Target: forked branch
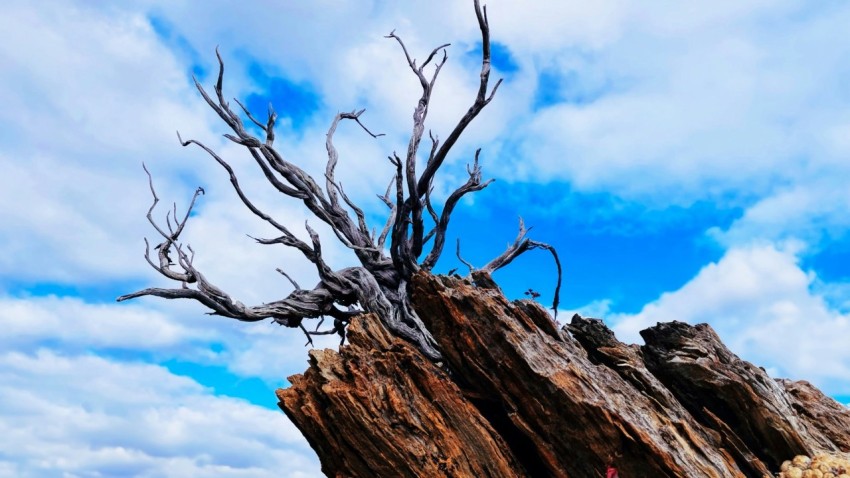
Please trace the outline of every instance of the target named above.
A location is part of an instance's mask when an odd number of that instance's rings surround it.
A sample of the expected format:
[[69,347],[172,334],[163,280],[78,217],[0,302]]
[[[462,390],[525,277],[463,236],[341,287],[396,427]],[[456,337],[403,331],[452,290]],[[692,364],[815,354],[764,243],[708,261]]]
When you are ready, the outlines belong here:
[[[198,196],[204,192],[202,188],[198,188],[193,197],[185,216],[168,235],[154,219],[153,213],[159,201],[149,171],[143,166],[148,178],[153,201],[147,215],[149,221],[165,240],[155,248],[159,255],[159,264],[154,263],[149,256],[150,248],[146,247],[145,257],[150,265],[165,277],[181,282],[181,287],[176,289],[148,288],[118,298],[118,302],[147,295],[171,299],[176,298],[187,298],[196,300],[211,309],[213,314],[250,322],[258,321],[269,318],[282,325],[293,327],[300,325],[302,319],[319,317],[328,315],[345,319],[351,316],[333,308],[334,298],[323,282],[313,290],[302,290],[287,274],[279,270],[283,274],[292,282],[296,289],[287,298],[267,304],[256,306],[246,306],[210,282],[206,278],[194,265],[194,252],[189,245],[184,246],[178,242],[189,218]],[[315,251],[304,244],[308,248],[310,257],[320,267],[327,267],[322,260],[320,251]],[[175,271],[171,267],[178,267],[181,271]],[[176,256],[177,262],[171,259]]]
[[[197,197],[205,191],[198,187],[183,218],[178,218],[176,206],[165,215],[165,228],[152,215],[159,201],[149,171],[145,168],[154,201],[146,217],[162,239],[156,248],[158,259],[152,259],[147,239],[145,257],[148,263],[163,276],[180,284],[177,288],[149,288],[117,298],[121,301],[148,295],[171,299],[188,298],[207,306],[213,314],[245,321],[257,321],[269,318],[282,325],[301,328],[312,345],[312,335],[337,334],[344,338],[344,330],[353,315],[363,312],[375,313],[391,332],[415,344],[429,359],[440,360],[440,353],[433,338],[411,306],[406,284],[417,270],[433,270],[443,251],[451,215],[463,196],[486,188],[493,180],[482,180],[479,149],[467,169],[468,179],[448,196],[441,208],[432,201],[435,175],[466,128],[492,100],[502,80],[490,88],[491,56],[490,33],[486,9],[474,0],[474,8],[482,39],[481,65],[478,90],[469,108],[442,142],[429,132],[430,146],[422,173],[417,172],[417,161],[435,84],[448,58],[446,43],[433,49],[419,65],[395,31],[387,36],[399,43],[406,61],[422,89],[413,113],[412,129],[403,158],[394,153],[389,157],[394,173],[385,193],[378,196],[389,209],[389,216],[380,233],[369,227],[366,213],[347,194],[335,175],[340,156],[334,144],[335,133],[343,120],[352,120],[373,138],[381,137],[362,124],[363,109],[336,114],[328,129],[325,142],[327,157],[323,185],[274,148],[277,114],[270,104],[266,121],[261,121],[242,103],[234,99],[239,108],[235,112],[223,95],[224,61],[216,48],[219,70],[211,95],[195,80],[196,88],[206,103],[230,129],[223,137],[244,148],[272,187],[283,196],[300,202],[320,221],[326,225],[341,244],[353,251],[361,265],[335,270],[323,259],[320,235],[305,222],[309,242],[298,238],[289,228],[257,206],[243,188],[231,164],[202,142],[177,136],[183,146],[194,145],[211,157],[227,174],[236,196],[253,214],[277,230],[277,237],[254,239],[261,244],[277,244],[296,249],[315,267],[320,281],[313,289],[304,289],[281,269],[277,269],[295,286],[285,299],[248,307],[212,283],[194,266],[194,250],[179,242]],[[558,264],[558,280],[553,307],[557,308],[561,277],[560,262],[552,246],[528,239],[523,223],[514,245],[478,271],[492,272],[508,264],[525,251],[537,248],[549,249]],[[301,321],[318,318],[320,327],[325,316],[334,318],[333,328],[309,330]],[[242,115],[251,123],[250,130],[263,132],[259,138],[246,128]],[[427,242],[434,241],[430,251],[420,263]],[[432,223],[426,234],[426,221]]]
[[535,249],[544,249],[550,252],[555,262],[557,269],[557,280],[553,298],[552,308],[554,317],[557,318],[558,308],[560,300],[560,291],[562,283],[562,267],[559,257],[555,248],[549,244],[529,239],[526,236],[530,229],[526,229],[522,218],[520,216],[519,221],[519,232],[513,243],[509,245],[504,252],[480,268],[475,268],[468,262],[463,259],[460,254],[460,243],[458,239],[457,252],[457,257],[462,262],[470,269],[470,274],[477,272],[484,272],[491,274],[497,270],[506,266],[523,253]]

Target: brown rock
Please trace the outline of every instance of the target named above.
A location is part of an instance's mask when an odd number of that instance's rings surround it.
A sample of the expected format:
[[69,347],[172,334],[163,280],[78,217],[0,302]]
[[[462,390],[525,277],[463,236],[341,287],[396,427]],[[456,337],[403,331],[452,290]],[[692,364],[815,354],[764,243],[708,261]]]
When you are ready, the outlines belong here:
[[364,315],[355,320],[348,329],[350,343],[339,352],[328,350],[311,350],[309,368],[304,374],[290,377],[291,387],[277,390],[280,407],[302,432],[319,455],[324,474],[336,477],[499,477],[526,476],[506,444],[474,407],[465,399],[460,390],[443,372],[407,343],[391,337],[374,316]]
[[449,366],[467,386],[476,392],[499,401],[516,431],[532,443],[540,461],[539,469],[549,476],[595,476],[606,468],[608,457],[616,457],[616,467],[622,476],[682,477],[686,476],[721,477],[744,476],[731,459],[710,446],[690,422],[680,420],[658,408],[651,398],[643,394],[609,368],[593,364],[578,343],[566,334],[553,335],[554,323],[548,313],[537,304],[529,301],[508,302],[497,289],[481,290],[462,280],[420,274],[414,279],[412,295],[417,312],[437,339]]
[[789,396],[781,386],[768,376],[764,370],[740,359],[726,348],[711,327],[706,324],[693,326],[680,322],[660,323],[640,333],[647,344],[642,348],[647,366],[692,414],[705,425],[717,427],[718,420],[732,430],[751,451],[772,470],[776,470],[788,456],[811,455],[819,451],[836,451],[835,445],[819,431],[811,427],[795,413]]
[[762,370],[732,355],[708,325],[662,324],[642,332],[646,346],[621,344],[602,321],[577,316],[562,330],[542,307],[531,301],[508,302],[488,274],[478,273],[470,280],[419,274],[414,276],[410,290],[413,306],[439,344],[446,363],[433,364],[411,345],[391,336],[374,316],[359,316],[348,329],[349,344],[339,351],[312,351],[308,371],[290,378],[292,387],[277,391],[281,406],[318,453],[326,475],[341,477],[511,477],[601,477],[610,465],[623,477],[760,477],[776,474],[783,460],[796,456],[850,450],[850,412],[805,382],[774,381]]
[[687,422],[698,431],[707,443],[733,458],[740,469],[749,476],[760,477],[770,473],[767,467],[740,439],[728,426],[707,411],[709,422],[704,426],[697,422],[690,413],[666,387],[647,369],[641,348],[635,344],[627,345],[617,340],[611,330],[599,319],[587,319],[575,315],[567,328],[588,352],[590,358],[614,370],[634,387],[654,400],[662,413],[667,413],[680,421]]
[[845,453],[850,452],[850,409],[824,394],[807,381],[795,381],[784,379],[776,380],[784,389],[788,393],[792,406],[799,416],[813,428],[818,430],[832,442],[836,448]]

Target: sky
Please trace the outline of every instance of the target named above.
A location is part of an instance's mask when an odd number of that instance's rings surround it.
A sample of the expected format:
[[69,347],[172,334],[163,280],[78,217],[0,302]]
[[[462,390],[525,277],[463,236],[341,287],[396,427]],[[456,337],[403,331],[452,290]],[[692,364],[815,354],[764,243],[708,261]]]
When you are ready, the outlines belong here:
[[[274,269],[283,268],[304,285],[317,281],[309,263],[290,251],[256,244],[248,237],[272,233],[239,204],[222,170],[198,148],[180,148],[175,132],[204,142],[230,160],[253,199],[294,231],[303,231],[305,208],[275,194],[240,148],[221,137],[227,127],[208,109],[191,83],[193,74],[209,89],[215,80],[217,45],[226,64],[225,92],[262,117],[270,102],[280,116],[276,144],[285,157],[312,172],[325,168],[324,136],[335,113],[364,108],[363,124],[386,135],[374,140],[353,124],[342,124],[335,139],[341,157],[336,176],[379,228],[387,212],[374,193],[382,193],[394,173],[386,155],[405,149],[419,88],[396,43],[383,37],[394,29],[417,59],[447,41],[449,58],[436,87],[427,127],[443,138],[469,105],[477,89],[480,39],[471,1],[316,0],[311,2],[144,0],[128,2],[6,0],[0,22],[0,251],[0,477],[204,476],[219,477],[321,477],[317,457],[276,405],[273,391],[307,366],[303,335],[264,323],[246,324],[206,315],[202,305],[145,298],[118,304],[115,297],[147,286],[172,286],[143,261],[144,237],[155,238],[144,216],[152,201],[141,163],[148,165],[161,199],[160,219],[173,202],[183,212],[196,187],[205,188],[184,235],[197,253],[196,264],[210,280],[247,304],[282,298],[292,287]],[[437,176],[435,196],[443,198],[466,179],[465,167],[480,146],[483,175],[497,181],[459,205],[450,224],[449,245],[459,236],[464,257],[480,267],[514,239],[519,215],[533,228],[529,236],[557,247],[565,270],[559,321],[575,312],[605,319],[622,341],[640,343],[639,331],[660,321],[709,322],[733,352],[778,376],[808,380],[845,404],[850,402],[850,140],[850,4],[835,1],[749,0],[698,2],[603,0],[490,1],[494,78],[505,78],[494,100],[465,134]],[[509,298],[522,298],[529,287],[547,304],[552,298],[556,270],[547,254],[531,252],[495,275]],[[355,258],[325,232],[323,250],[333,267],[350,266]],[[448,249],[436,272],[461,266]]]

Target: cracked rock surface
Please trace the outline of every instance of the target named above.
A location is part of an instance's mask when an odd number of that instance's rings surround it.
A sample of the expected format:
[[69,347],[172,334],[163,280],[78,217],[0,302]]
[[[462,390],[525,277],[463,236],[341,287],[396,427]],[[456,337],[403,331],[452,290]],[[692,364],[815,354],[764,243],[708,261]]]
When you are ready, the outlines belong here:
[[597,477],[612,465],[624,476],[683,477],[762,477],[780,472],[786,459],[797,456],[842,456],[850,451],[850,411],[805,382],[772,379],[760,368],[740,359],[725,347],[708,324],[690,325],[679,322],[660,324],[642,332],[646,346],[620,343],[601,320],[574,316],[568,325],[560,329],[546,310],[533,301],[508,301],[492,280],[480,277],[470,280],[419,273],[410,284],[412,304],[441,349],[444,362],[435,365],[412,346],[388,333],[372,315],[356,317],[349,329],[349,344],[339,350],[313,350],[306,373],[290,377],[291,387],[277,391],[280,406],[302,432],[319,455],[325,475],[337,477],[411,476],[496,477],[510,476]]

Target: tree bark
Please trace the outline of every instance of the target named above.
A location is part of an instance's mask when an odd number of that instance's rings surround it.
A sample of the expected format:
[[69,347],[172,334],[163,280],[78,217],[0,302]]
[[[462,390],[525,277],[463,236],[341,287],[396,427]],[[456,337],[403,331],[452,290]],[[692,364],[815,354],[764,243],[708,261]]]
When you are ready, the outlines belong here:
[[574,316],[570,325],[560,328],[543,308],[531,300],[509,302],[484,271],[463,279],[419,273],[413,275],[409,290],[413,306],[442,350],[444,362],[436,366],[407,342],[394,339],[372,314],[354,318],[348,330],[350,344],[338,351],[312,351],[308,371],[290,378],[291,388],[278,390],[279,405],[313,445],[328,476],[453,476],[600,477],[610,465],[623,477],[761,477],[778,471],[781,462],[799,454],[849,452],[850,412],[806,383],[770,379],[764,371],[732,355],[708,325],[662,324],[642,332],[647,346],[621,344],[600,320]]

